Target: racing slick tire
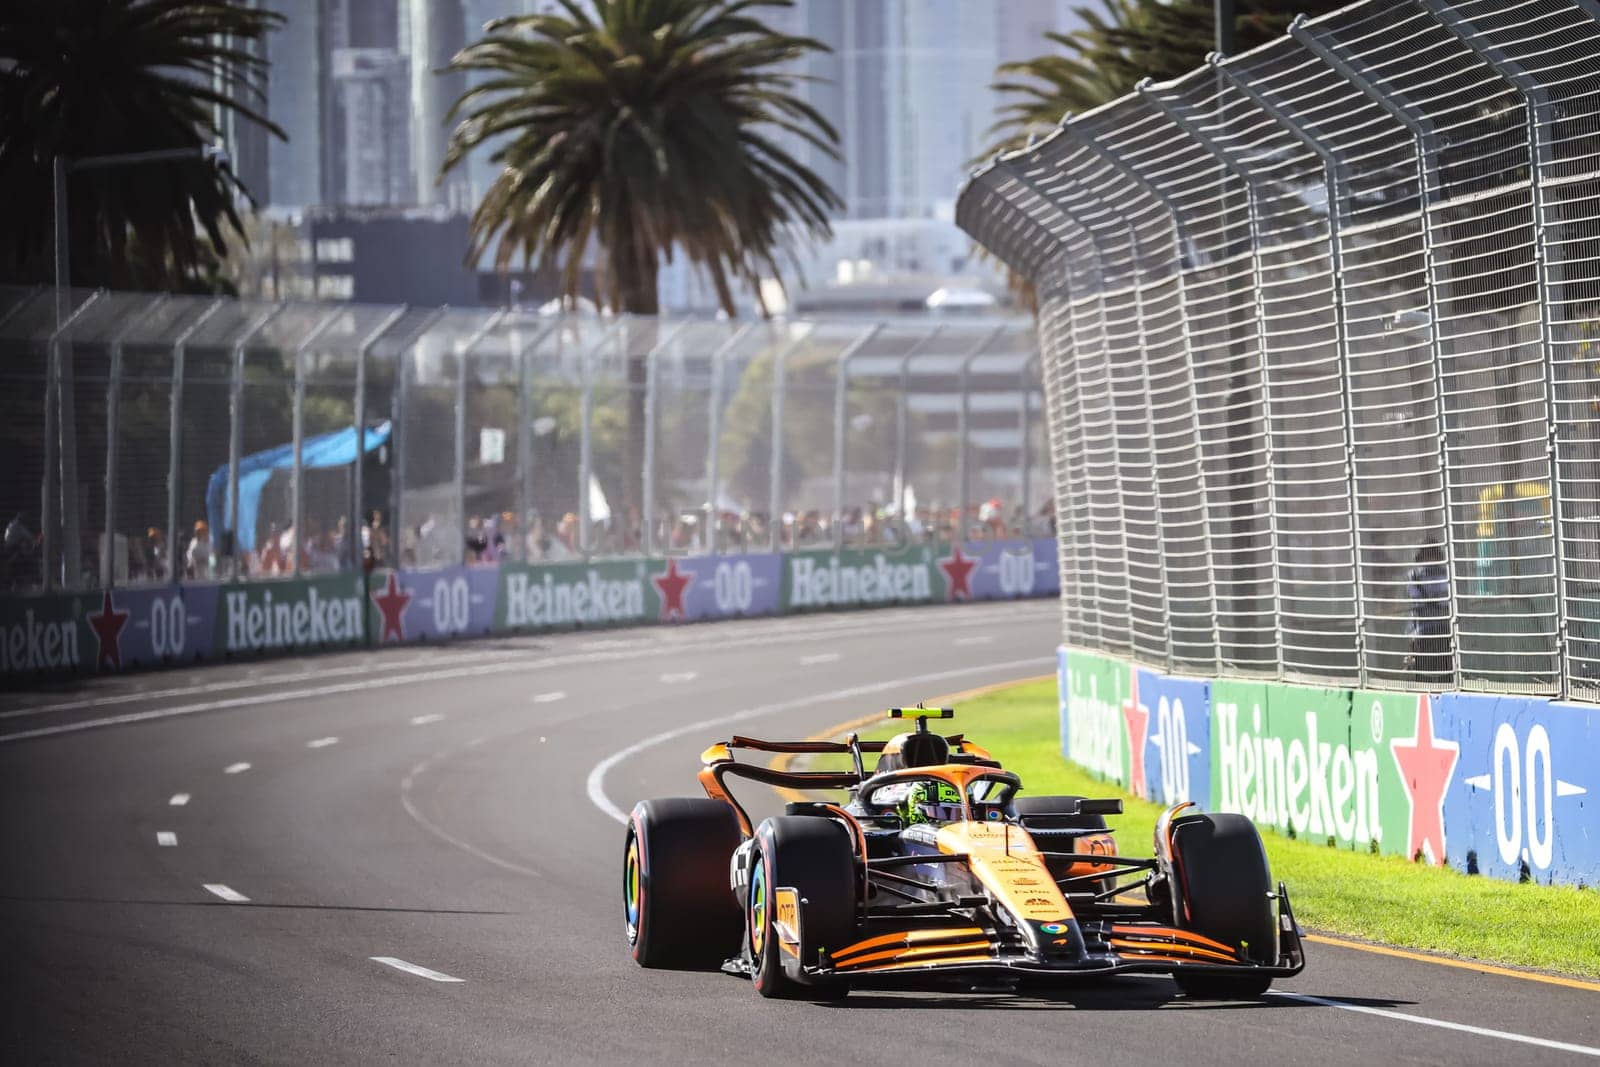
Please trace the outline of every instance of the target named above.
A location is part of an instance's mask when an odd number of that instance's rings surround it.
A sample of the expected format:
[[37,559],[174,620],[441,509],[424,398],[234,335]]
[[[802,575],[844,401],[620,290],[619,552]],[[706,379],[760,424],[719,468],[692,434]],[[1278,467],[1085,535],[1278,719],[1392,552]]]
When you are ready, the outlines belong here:
[[684,969],[717,967],[737,952],[742,928],[742,912],[727,890],[728,864],[742,837],[735,814],[728,804],[707,798],[676,798],[641,801],[633,810],[627,828],[623,875],[625,927],[633,959],[643,967]]
[[785,950],[774,928],[777,912],[776,887],[794,887],[800,895],[801,953],[815,957],[820,949],[839,950],[855,940],[856,861],[847,829],[833,819],[813,816],[785,816],[768,819],[758,831],[751,859],[746,912],[746,940],[755,990],[764,997],[821,1000],[841,999],[849,993],[848,982],[836,981],[812,985],[796,981],[784,969],[782,957]]
[[[1275,964],[1278,944],[1269,866],[1258,831],[1250,819],[1240,814],[1219,813],[1184,816],[1172,824],[1173,857],[1180,883],[1179,891],[1186,908],[1186,927],[1196,933],[1231,946],[1245,945],[1245,955],[1259,965]],[[1174,979],[1185,993],[1199,999],[1247,999],[1261,996],[1271,985],[1271,975],[1226,975],[1192,971],[1174,973]]]

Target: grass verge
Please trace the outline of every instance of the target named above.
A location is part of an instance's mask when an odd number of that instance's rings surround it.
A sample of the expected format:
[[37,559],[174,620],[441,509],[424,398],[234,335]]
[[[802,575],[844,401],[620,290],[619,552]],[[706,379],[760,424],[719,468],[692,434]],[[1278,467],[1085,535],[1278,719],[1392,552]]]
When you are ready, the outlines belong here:
[[[1512,883],[1417,864],[1403,859],[1329,848],[1263,831],[1274,877],[1287,885],[1300,923],[1316,930],[1464,958],[1600,978],[1600,890]],[[965,733],[1022,778],[1028,793],[1123,797],[1125,814],[1111,820],[1124,852],[1149,856],[1159,805],[1131,797],[1068,763],[1060,754],[1056,683],[1048,679],[984,694],[958,706],[953,728]],[[862,733],[862,737],[887,737],[905,727],[888,722]]]

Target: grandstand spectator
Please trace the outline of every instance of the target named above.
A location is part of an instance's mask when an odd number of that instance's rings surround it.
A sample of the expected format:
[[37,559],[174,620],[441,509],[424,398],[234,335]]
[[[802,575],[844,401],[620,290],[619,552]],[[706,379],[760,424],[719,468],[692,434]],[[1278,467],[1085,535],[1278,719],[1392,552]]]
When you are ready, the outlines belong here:
[[205,580],[214,576],[215,568],[215,555],[213,551],[208,525],[205,520],[196,520],[193,527],[193,536],[185,553],[185,576],[190,579]]

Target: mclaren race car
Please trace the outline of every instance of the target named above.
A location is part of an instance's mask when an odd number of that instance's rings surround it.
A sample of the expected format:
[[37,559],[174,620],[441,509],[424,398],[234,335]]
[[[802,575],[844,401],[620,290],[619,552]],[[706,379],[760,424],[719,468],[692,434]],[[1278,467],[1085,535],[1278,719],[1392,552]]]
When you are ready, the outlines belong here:
[[[1152,859],[1121,855],[1104,817],[1121,813],[1121,801],[1063,796],[1021,797],[1021,780],[962,735],[944,736],[928,729],[929,718],[950,718],[951,709],[891,709],[890,717],[915,720],[915,729],[887,740],[767,742],[738,736],[705,749],[699,779],[708,797],[648,800],[635,806],[626,830],[624,873],[625,930],[634,960],[646,967],[715,967],[750,978],[762,996],[825,999],[845,996],[852,987],[941,985],[985,989],[1134,972],[1168,973],[1191,997],[1259,997],[1275,978],[1296,974],[1305,966],[1301,939],[1284,886],[1272,883],[1258,832],[1243,815],[1206,814],[1180,803],[1159,818]],[[754,824],[726,786],[735,778],[798,790],[847,790],[847,802],[790,802],[786,814]],[[790,771],[735,759],[735,752],[849,756],[851,769]]]

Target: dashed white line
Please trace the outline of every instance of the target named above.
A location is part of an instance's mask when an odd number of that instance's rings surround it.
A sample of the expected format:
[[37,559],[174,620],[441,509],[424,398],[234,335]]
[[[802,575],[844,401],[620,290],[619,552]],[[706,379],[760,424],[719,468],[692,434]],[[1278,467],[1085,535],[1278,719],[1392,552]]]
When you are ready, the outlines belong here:
[[952,642],[956,646],[967,646],[989,644],[994,642],[995,638],[993,635],[976,635],[965,637],[957,638]]
[[698,672],[692,671],[678,672],[665,673],[660,676],[660,682],[668,684],[675,684],[688,682],[693,680],[698,676]]
[[1275,991],[1270,991],[1269,996],[1380,1017],[1413,1024],[1428,1026],[1593,1057],[1600,1057],[1600,1047],[1587,1046],[1420,1016],[1332,999],[1303,994]]
[[426,725],[441,721],[446,717],[443,714],[431,713],[412,717],[410,721],[412,725]]
[[224,768],[224,773],[229,775],[238,774],[249,770],[253,766],[248,762],[237,762]]
[[[420,684],[433,684],[459,677],[476,677],[506,673],[524,673],[589,662],[613,662],[635,656],[674,653],[683,648],[702,648],[704,644],[654,632],[646,639],[628,643],[628,651],[587,653],[532,661],[523,653],[511,654],[507,661],[475,661],[470,665],[434,668],[425,672],[371,677],[371,665],[276,677],[281,682],[303,677],[355,673],[364,676],[349,682],[295,689],[280,689],[259,694],[122,714],[0,734],[0,745],[115,726],[237,708],[283,703],[296,700]],[[947,628],[950,623],[942,617],[919,622],[915,617],[918,611],[874,613],[870,625],[855,623],[855,630],[845,630],[844,625],[784,630],[780,636],[719,638],[713,643],[718,650],[789,645],[810,634],[827,630],[833,636],[880,631],[885,624],[906,630]],[[162,691],[142,691],[70,704],[74,707],[93,707],[179,694],[237,687],[233,683]],[[57,704],[0,713],[0,718],[65,709],[68,705]],[[1042,603],[1038,615],[1054,610],[1054,602]],[[1028,610],[1009,605],[1008,611]]]
[[158,846],[167,847],[175,847],[178,843],[176,833],[171,831],[157,831],[156,836]]
[[216,883],[205,883],[203,888],[225,901],[231,903],[242,903],[249,902],[249,898],[224,884]]
[[329,736],[311,740],[306,743],[306,747],[310,749],[317,749],[330,746],[338,743],[339,738],[335,736]]
[[186,793],[177,793],[172,796],[169,801],[170,806],[180,807],[185,806],[189,803],[190,798],[190,794]]
[[369,959],[385,965],[435,982],[446,983],[463,983],[463,979],[440,972],[393,957],[383,956],[374,956]]
[[831,652],[804,656],[799,658],[800,665],[807,666],[823,664],[838,661],[841,657],[839,653]]
[[534,695],[531,699],[532,703],[538,704],[555,702],[564,699],[568,695],[563,691],[552,691]]

